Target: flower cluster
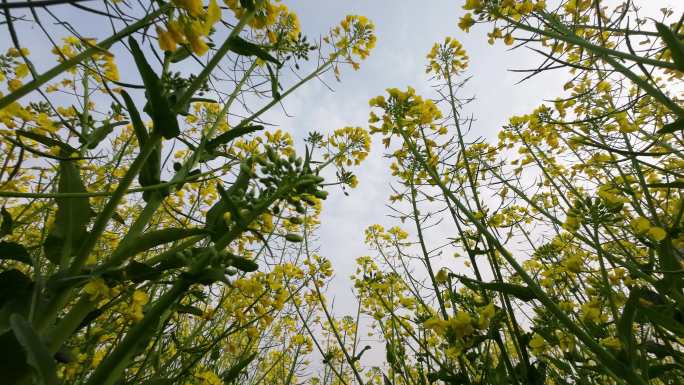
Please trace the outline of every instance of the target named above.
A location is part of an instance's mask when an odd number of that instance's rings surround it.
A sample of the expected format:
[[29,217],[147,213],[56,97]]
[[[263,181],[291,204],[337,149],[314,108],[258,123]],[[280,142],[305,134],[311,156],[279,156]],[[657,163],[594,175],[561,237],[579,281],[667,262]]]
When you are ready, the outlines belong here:
[[457,75],[461,72],[467,69],[469,58],[462,45],[459,41],[450,37],[446,37],[443,43],[435,43],[427,56],[428,62],[426,73],[433,73],[439,78],[446,78],[451,75]]
[[[334,27],[328,35],[322,40],[333,47],[335,52],[331,55],[330,60],[337,62],[343,61],[349,64],[357,71],[360,67],[359,61],[366,59],[375,46],[377,38],[374,33],[375,27],[373,23],[363,16],[357,15],[348,15],[341,21],[339,26]],[[340,76],[339,66],[335,64],[334,69],[338,81]]]
[[191,50],[199,56],[205,55],[209,48],[204,38],[209,35],[213,27],[221,18],[221,9],[216,0],[210,0],[209,4],[205,10],[202,0],[174,0],[178,11],[175,18],[169,17],[166,23],[166,28],[159,26],[156,27],[157,35],[160,48],[165,51],[172,52],[176,50],[178,45],[188,45]]

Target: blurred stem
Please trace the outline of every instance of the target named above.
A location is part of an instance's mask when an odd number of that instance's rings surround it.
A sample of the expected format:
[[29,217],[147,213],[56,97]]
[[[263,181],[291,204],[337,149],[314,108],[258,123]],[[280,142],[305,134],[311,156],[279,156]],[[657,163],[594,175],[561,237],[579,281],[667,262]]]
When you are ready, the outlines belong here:
[[[448,320],[449,319],[441,292],[434,273],[427,248],[426,248],[419,216],[419,211],[416,202],[416,189],[413,183],[410,183],[411,195],[411,202],[413,213],[412,217],[413,217],[421,250],[426,268],[437,299],[439,304],[443,319]],[[411,179],[413,181],[413,175]]]
[[[315,276],[312,280],[315,291],[321,307],[324,312],[326,319],[341,350],[356,379],[360,385],[364,383],[356,367],[355,363],[350,356],[342,340],[335,324],[335,321],[331,315],[327,308],[326,302],[322,295]],[[310,255],[310,252],[308,244],[308,234],[307,227],[305,224],[303,233],[305,254],[309,259]],[[304,223],[306,223],[306,217],[305,215]]]

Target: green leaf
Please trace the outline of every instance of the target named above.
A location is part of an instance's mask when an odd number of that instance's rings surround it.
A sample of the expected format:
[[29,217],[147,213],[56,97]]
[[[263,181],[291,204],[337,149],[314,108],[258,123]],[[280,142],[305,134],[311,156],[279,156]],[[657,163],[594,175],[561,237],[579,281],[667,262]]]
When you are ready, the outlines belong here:
[[0,225],[0,238],[1,238],[7,235],[11,235],[12,231],[13,223],[13,219],[10,214],[5,208],[4,205],[0,210],[0,214],[2,218],[2,222]]
[[32,261],[30,256],[27,251],[22,245],[12,242],[0,241],[0,260],[13,260],[25,263],[32,266]]
[[670,51],[673,62],[676,64],[680,71],[684,71],[684,44],[678,39],[670,28],[662,23],[656,22],[656,27],[659,33],[661,38],[665,43]]
[[271,87],[272,97],[276,100],[280,100],[281,96],[279,91],[279,87],[280,85],[278,81],[277,77],[271,68],[270,65],[266,65],[269,75],[269,76],[271,83]]
[[240,374],[256,357],[258,353],[253,353],[239,361],[224,373],[222,376],[224,383],[229,384],[235,383],[235,382]]
[[659,134],[663,134],[674,133],[681,130],[684,130],[684,117],[681,117],[676,120],[670,123],[664,125],[661,129],[656,132]]
[[233,184],[228,191],[224,190],[220,183],[216,185],[221,199],[208,210],[206,215],[205,228],[210,232],[212,241],[218,239],[223,233],[229,229],[228,225],[224,219],[224,214],[229,211],[233,216],[232,220],[235,221],[239,220],[238,212],[230,197],[231,194],[238,190],[244,190],[248,185],[250,178],[250,174],[246,171],[244,167],[241,167],[238,176]]
[[264,129],[264,126],[260,125],[256,125],[244,126],[239,125],[229,130],[224,133],[219,135],[207,143],[207,150],[211,151],[215,150],[218,146],[226,144],[237,138],[248,134],[254,132]]
[[452,385],[469,384],[469,380],[462,373],[454,374],[443,368],[436,372],[432,372],[427,374],[428,381],[435,382],[439,380],[444,382],[445,384]]
[[148,99],[149,113],[153,121],[154,127],[164,138],[169,139],[176,137],[180,134],[180,130],[176,115],[173,111],[164,93],[161,81],[147,61],[137,42],[133,37],[129,37],[129,43],[137,66],[146,89],[146,95]]
[[[646,298],[646,301],[638,301],[639,308],[638,312],[640,320],[646,319],[655,325],[658,325],[666,329],[680,337],[684,337],[684,324],[676,320],[675,313],[674,304],[666,303],[661,304],[655,301],[655,298]],[[647,294],[642,291],[640,295]]]
[[197,316],[202,316],[204,315],[204,311],[194,306],[187,305],[183,305],[179,304],[178,306],[177,304],[177,312],[183,314],[191,314]]
[[648,187],[661,188],[663,188],[684,189],[684,179],[681,179],[670,182],[660,183],[653,183],[647,184]]
[[32,383],[31,378],[31,368],[26,362],[26,355],[23,349],[12,330],[8,329],[0,335],[0,368],[0,377],[4,383],[22,385],[28,385]]
[[[56,197],[57,209],[54,224],[43,245],[45,253],[50,261],[56,264],[68,262],[74,251],[80,244],[81,240],[87,235],[87,226],[94,213],[90,205],[88,197]],[[58,193],[81,193],[86,192],[75,161],[60,161]],[[64,255],[66,261],[61,260]]]
[[21,294],[26,292],[30,293],[33,282],[30,278],[20,271],[16,269],[10,269],[0,273],[0,307],[4,306],[7,302],[22,296]]
[[679,370],[683,370],[684,368],[680,365],[672,363],[667,364],[661,364],[650,366],[648,369],[648,377],[651,379],[659,378],[667,374],[667,372],[679,369]]
[[394,347],[388,340],[385,344],[386,360],[390,365],[395,365],[397,360],[394,349]]
[[112,219],[113,219],[120,224],[124,226],[126,225],[126,223],[124,219],[119,213],[115,211],[112,215]]
[[124,274],[126,279],[130,280],[135,283],[143,282],[149,280],[155,280],[161,276],[161,272],[147,264],[135,261],[131,261],[124,270]]
[[93,130],[88,139],[87,148],[89,149],[93,149],[97,147],[113,130],[116,127],[128,124],[130,122],[124,121],[119,121],[121,122],[106,123],[99,127]]
[[190,282],[194,283],[198,283],[204,285],[210,285],[216,282],[222,282],[227,284],[228,282],[225,275],[225,269],[221,267],[216,268],[207,268],[199,272],[195,273],[182,273],[182,277]]
[[190,228],[167,228],[167,229],[148,231],[140,235],[121,250],[118,254],[121,255],[125,255],[126,259],[134,256],[139,253],[143,252],[164,244],[175,242],[194,235],[206,234],[207,233],[206,229]]
[[245,56],[254,56],[265,61],[272,62],[280,67],[281,63],[274,57],[270,54],[261,46],[247,41],[238,36],[232,36],[230,43],[230,50],[240,55]]
[[[161,143],[159,143],[153,152],[149,156],[142,168],[138,177],[139,184],[143,187],[154,185],[161,183]],[[125,91],[122,91],[122,96],[126,105],[139,146],[142,149],[150,140],[149,134],[142,121],[140,115],[131,98]],[[153,192],[148,190],[143,192],[144,201],[148,201]],[[161,191],[162,195],[166,195],[169,190]]]
[[299,243],[303,241],[303,237],[299,234],[293,233],[289,233],[284,236],[284,237],[287,241],[295,243]]
[[254,0],[240,0],[240,5],[244,8],[250,11],[254,11],[255,9],[255,7]]
[[638,307],[638,303],[640,296],[640,290],[636,289],[632,289],[628,299],[623,309],[622,314],[617,323],[617,333],[623,345],[625,351],[630,361],[634,359],[635,353],[635,342],[632,333],[632,325],[635,320]]
[[140,116],[139,112],[129,94],[125,91],[121,91],[122,96],[130,117],[133,128],[138,141],[141,148],[146,144],[149,139],[149,135]]
[[523,301],[531,301],[537,298],[533,291],[529,288],[525,286],[500,282],[483,282],[462,276],[458,276],[464,285],[477,292],[479,288],[486,290],[493,290],[507,295],[511,295]]
[[18,314],[13,314],[10,318],[10,323],[17,340],[26,352],[27,363],[35,370],[40,384],[47,385],[58,385],[60,382],[57,377],[56,372],[56,365],[54,359],[33,329],[29,322],[25,318]]
[[240,256],[232,255],[230,256],[232,266],[233,266],[239,270],[245,272],[253,272],[259,269],[259,265],[252,260]]
[[33,132],[21,130],[14,131],[19,135],[36,141],[50,148],[55,147],[59,147],[61,150],[61,157],[66,157],[77,151],[76,149],[64,142]]
[[182,61],[189,57],[192,53],[190,49],[188,49],[185,45],[181,45],[177,50],[170,54],[170,61],[173,63],[177,63]]

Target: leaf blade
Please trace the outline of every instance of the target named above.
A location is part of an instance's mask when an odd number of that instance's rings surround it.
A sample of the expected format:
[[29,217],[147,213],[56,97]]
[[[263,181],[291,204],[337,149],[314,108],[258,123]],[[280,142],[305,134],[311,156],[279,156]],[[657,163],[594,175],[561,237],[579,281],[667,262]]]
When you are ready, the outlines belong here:
[[27,363],[34,368],[41,384],[48,385],[59,385],[59,381],[56,374],[56,365],[46,346],[42,342],[29,323],[25,318],[18,314],[13,314],[10,318],[11,327],[17,339],[26,352]]

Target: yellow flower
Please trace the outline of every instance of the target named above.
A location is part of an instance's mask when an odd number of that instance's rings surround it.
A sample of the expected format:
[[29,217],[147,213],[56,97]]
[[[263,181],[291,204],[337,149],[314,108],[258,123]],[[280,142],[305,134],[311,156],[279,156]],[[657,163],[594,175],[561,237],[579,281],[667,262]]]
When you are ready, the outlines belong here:
[[195,374],[195,378],[196,377],[202,380],[201,385],[222,385],[224,382],[213,372],[209,370],[205,370]]
[[620,340],[613,336],[609,336],[611,337],[607,337],[600,340],[601,345],[602,345],[615,350],[619,350],[622,346]]
[[488,327],[491,320],[494,316],[496,311],[494,304],[491,303],[480,309],[479,313],[478,326],[479,329],[485,329]]
[[445,332],[448,325],[447,321],[440,319],[442,318],[436,317],[432,317],[424,322],[424,327],[432,330],[439,335],[444,335]]
[[28,75],[29,71],[29,68],[27,64],[23,63],[21,64],[15,68],[15,76],[20,79]]
[[634,219],[630,222],[630,225],[634,231],[638,234],[642,234],[646,232],[651,227],[650,224],[649,220],[643,217],[639,217]]
[[8,89],[13,92],[20,88],[22,86],[22,82],[18,79],[12,79],[8,81]]
[[473,331],[472,321],[470,316],[468,312],[462,311],[458,311],[454,317],[449,320],[449,324],[457,336],[460,338],[470,335]]
[[84,291],[89,295],[91,300],[93,301],[97,299],[109,296],[110,290],[102,278],[95,278],[87,283],[84,287]]
[[607,81],[603,80],[596,85],[596,89],[601,92],[608,92],[611,90],[611,86],[609,82]]
[[296,334],[292,339],[292,342],[295,344],[300,345],[304,343],[305,342],[305,338],[304,336],[300,334]]
[[569,212],[564,223],[563,224],[563,228],[570,232],[575,232],[579,229],[580,225],[580,222],[578,217],[574,215],[572,215]]
[[536,333],[534,333],[533,337],[530,341],[529,343],[529,347],[533,350],[534,353],[538,355],[542,353],[546,350],[546,342],[542,336]]
[[588,303],[586,303],[581,306],[582,318],[586,321],[597,323],[601,320],[601,308],[600,304],[595,300],[593,300]]
[[562,263],[562,264],[567,270],[572,272],[574,273],[578,273],[581,271],[582,265],[582,260],[580,256],[575,254],[565,259]]
[[472,17],[471,13],[467,13],[459,20],[458,25],[460,29],[466,32],[469,32],[470,27],[471,27],[475,24],[475,20]]
[[466,0],[466,1],[462,8],[465,10],[478,10],[482,9],[483,5],[481,0]]
[[190,41],[190,45],[193,52],[199,56],[203,56],[208,50],[209,48],[206,43],[205,43],[201,37],[197,37],[195,38],[191,38]]
[[176,50],[176,42],[171,33],[167,31],[160,27],[157,27],[156,29],[158,36],[158,43],[161,50],[172,52]]
[[149,299],[149,297],[147,293],[143,291],[137,290],[135,290],[132,297],[133,299],[134,304],[140,305],[144,305],[148,303]]
[[445,269],[440,269],[436,275],[435,278],[436,282],[441,284],[447,282],[448,276],[447,270]]
[[191,16],[196,17],[200,16],[203,11],[203,7],[202,0],[174,0],[174,2],[180,6],[188,11]]
[[661,241],[665,238],[667,234],[665,230],[664,229],[660,227],[655,226],[648,229],[648,235],[652,238],[657,241]]
[[185,43],[186,41],[185,35],[183,34],[181,25],[180,25],[178,21],[172,20],[167,23],[167,25],[168,31],[170,35],[177,44]]
[[216,0],[211,0],[208,7],[207,11],[205,28],[208,32],[208,29],[221,19],[221,10],[218,5]]

